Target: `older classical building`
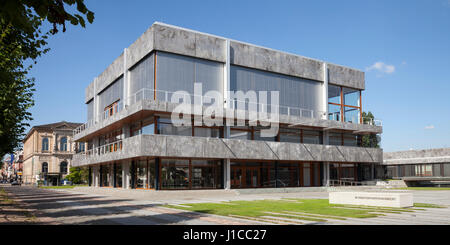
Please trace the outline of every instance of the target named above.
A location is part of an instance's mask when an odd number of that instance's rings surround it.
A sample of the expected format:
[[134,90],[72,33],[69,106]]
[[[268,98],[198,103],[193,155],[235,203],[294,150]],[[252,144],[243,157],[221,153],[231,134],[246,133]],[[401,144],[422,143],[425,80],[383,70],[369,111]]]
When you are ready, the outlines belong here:
[[[74,155],[73,166],[88,166],[90,170],[90,185],[104,187],[156,189],[243,188],[299,187],[320,186],[347,181],[364,181],[374,179],[374,168],[382,162],[382,149],[362,147],[361,138],[365,135],[382,133],[381,121],[362,118],[362,92],[365,88],[364,73],[358,70],[313,59],[161,23],[156,22],[102,73],[85,90],[88,122],[74,130],[74,141],[87,143],[86,151]],[[171,115],[183,108],[181,117]],[[190,106],[180,107],[182,103]]]
[[[72,133],[75,128],[81,125],[80,123],[74,123],[62,121],[62,122],[35,126],[30,129],[24,140],[23,149],[23,172],[22,181],[25,183],[36,183],[36,181],[41,180],[47,185],[59,185],[60,182],[68,172],[71,165],[72,156],[78,148],[78,146],[72,139]],[[80,144],[81,150],[83,150],[84,145]]]

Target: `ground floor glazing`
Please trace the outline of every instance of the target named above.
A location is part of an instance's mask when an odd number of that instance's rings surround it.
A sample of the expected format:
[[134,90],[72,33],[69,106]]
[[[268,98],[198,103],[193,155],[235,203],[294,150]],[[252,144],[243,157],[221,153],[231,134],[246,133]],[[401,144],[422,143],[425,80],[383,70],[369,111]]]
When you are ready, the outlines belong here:
[[351,163],[293,162],[239,160],[213,159],[190,159],[168,158],[140,158],[132,160],[89,166],[89,186],[135,189],[172,190],[205,189],[220,189],[229,188],[233,189],[248,188],[273,188],[296,187],[314,187],[327,185],[327,180],[342,180],[363,181],[373,179],[373,164]]

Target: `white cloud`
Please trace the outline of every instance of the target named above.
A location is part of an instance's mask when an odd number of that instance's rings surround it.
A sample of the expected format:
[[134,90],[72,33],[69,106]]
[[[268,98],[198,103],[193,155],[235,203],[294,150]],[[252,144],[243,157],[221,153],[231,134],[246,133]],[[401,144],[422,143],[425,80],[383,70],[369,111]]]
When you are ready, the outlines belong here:
[[394,65],[390,65],[386,64],[385,63],[380,61],[375,63],[371,66],[366,68],[366,71],[370,71],[375,70],[381,72],[381,73],[390,74],[394,72],[395,72],[395,67]]
[[433,129],[436,127],[433,125],[429,125],[424,127],[426,128],[424,129],[429,130]]

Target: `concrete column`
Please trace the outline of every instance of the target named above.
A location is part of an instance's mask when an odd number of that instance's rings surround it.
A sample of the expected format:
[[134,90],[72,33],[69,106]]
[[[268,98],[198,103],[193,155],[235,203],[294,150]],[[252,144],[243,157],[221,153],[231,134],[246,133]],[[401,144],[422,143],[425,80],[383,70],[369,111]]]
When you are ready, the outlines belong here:
[[223,173],[224,182],[223,180],[224,185],[224,189],[229,190],[231,187],[231,182],[230,175],[231,177],[230,163],[230,159],[225,159],[224,162],[224,169]]
[[123,82],[124,80],[123,89],[123,106],[128,105],[127,98],[128,100],[129,95],[129,91],[130,85],[129,76],[127,68],[127,62],[126,64],[128,52],[127,48],[125,48],[123,54],[124,52],[123,59]]
[[330,181],[329,183],[330,177],[330,163],[328,162],[324,162],[323,165],[323,170],[324,172],[322,184],[323,182],[324,186],[330,186]]
[[93,105],[93,109],[94,113],[93,118],[94,122],[98,122],[100,121],[99,112],[100,114],[99,107],[99,101],[97,93],[97,78],[98,77],[94,78],[94,86]]
[[99,187],[100,185],[100,181],[99,177],[100,177],[99,167],[100,166],[96,165],[95,166],[94,165],[92,169],[93,171],[92,175],[93,177],[93,186],[95,187]]
[[324,80],[322,92],[322,111],[325,112],[324,118],[322,119],[328,119],[328,83],[329,79],[328,72],[328,68],[327,63],[324,62],[323,65],[323,76]]
[[122,165],[122,188],[125,189],[131,189],[131,185],[130,187],[129,182],[131,176],[130,175],[130,162],[123,162]]
[[227,39],[226,42],[226,61],[224,67],[223,91],[224,105],[225,108],[229,108],[229,96],[228,92],[230,88],[230,40]]

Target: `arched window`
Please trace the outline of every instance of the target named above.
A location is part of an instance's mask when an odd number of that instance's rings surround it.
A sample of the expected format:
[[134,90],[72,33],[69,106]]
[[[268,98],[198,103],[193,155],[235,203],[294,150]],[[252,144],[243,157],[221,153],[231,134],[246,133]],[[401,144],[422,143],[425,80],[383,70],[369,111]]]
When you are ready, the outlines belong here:
[[60,173],[63,174],[67,174],[67,166],[68,166],[67,162],[63,161],[65,162],[61,162],[60,165]]
[[42,173],[48,173],[48,163],[46,162],[45,161],[42,165]]
[[60,151],[67,151],[67,137],[62,137],[60,141]]
[[49,149],[49,142],[48,138],[43,138],[42,141],[42,151],[48,151]]

